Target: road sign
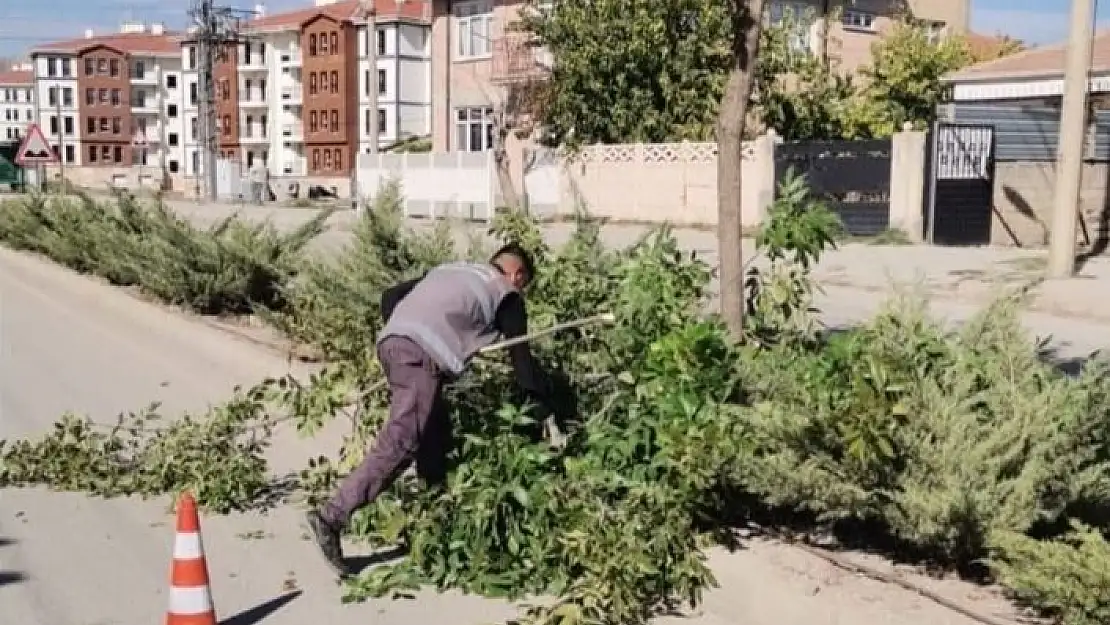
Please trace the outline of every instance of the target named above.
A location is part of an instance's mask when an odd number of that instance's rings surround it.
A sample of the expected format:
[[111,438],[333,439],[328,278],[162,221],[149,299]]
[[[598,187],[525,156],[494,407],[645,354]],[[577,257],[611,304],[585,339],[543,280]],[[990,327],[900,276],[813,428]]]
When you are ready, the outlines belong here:
[[42,132],[37,124],[31,124],[28,128],[27,135],[23,140],[18,149],[15,160],[20,165],[44,163],[57,163],[58,159]]

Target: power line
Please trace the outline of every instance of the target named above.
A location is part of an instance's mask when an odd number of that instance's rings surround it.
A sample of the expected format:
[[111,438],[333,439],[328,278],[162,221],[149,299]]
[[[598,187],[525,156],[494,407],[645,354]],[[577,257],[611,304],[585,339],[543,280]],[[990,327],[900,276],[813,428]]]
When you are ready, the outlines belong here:
[[[214,68],[217,61],[228,61],[228,53],[242,42],[241,27],[243,20],[254,12],[227,7],[217,7],[212,0],[196,0],[188,13],[192,21],[193,30],[188,40],[197,45],[199,70],[198,86],[200,91],[198,124],[203,156],[203,179],[205,183],[205,194],[211,202],[217,200],[217,175],[218,125],[215,101]],[[202,177],[198,171],[197,180],[199,185]]]

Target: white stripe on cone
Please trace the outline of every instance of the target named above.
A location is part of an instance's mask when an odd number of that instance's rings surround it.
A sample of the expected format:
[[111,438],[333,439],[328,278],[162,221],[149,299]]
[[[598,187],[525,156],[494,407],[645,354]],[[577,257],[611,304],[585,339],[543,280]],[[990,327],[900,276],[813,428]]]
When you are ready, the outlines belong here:
[[207,585],[199,587],[187,588],[171,587],[170,592],[169,610],[171,614],[181,615],[192,615],[203,614],[214,611],[210,591]]
[[199,532],[178,532],[175,537],[173,554],[173,558],[177,560],[193,560],[203,557],[203,547],[201,537]]

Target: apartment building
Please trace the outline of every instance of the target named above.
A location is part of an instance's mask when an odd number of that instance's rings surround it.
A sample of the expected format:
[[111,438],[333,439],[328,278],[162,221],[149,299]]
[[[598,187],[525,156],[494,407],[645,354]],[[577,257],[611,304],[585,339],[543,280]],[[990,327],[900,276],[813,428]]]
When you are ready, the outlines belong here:
[[794,38],[794,44],[837,61],[841,69],[851,72],[868,63],[871,57],[871,47],[896,20],[907,10],[937,37],[967,33],[969,28],[971,0],[772,0],[769,4],[769,17],[772,23],[781,22],[788,14],[800,23]]
[[[248,168],[261,158],[274,176],[338,178],[348,176],[359,152],[370,152],[375,141],[380,149],[405,138],[430,135],[431,87],[430,21],[427,3],[420,0],[377,0],[374,36],[362,2],[317,0],[313,7],[268,15],[261,6],[256,7],[256,17],[245,24],[245,43],[225,51],[214,70],[220,153],[223,157],[238,159]],[[194,44],[186,42],[182,51],[188,98],[185,109],[189,132],[186,141],[186,175],[193,176],[199,169],[200,153],[197,137],[197,54]],[[372,89],[377,89],[377,108],[372,111]],[[377,136],[371,136],[376,121]]]
[[[433,114],[433,146],[438,151],[481,151],[491,148],[493,140],[493,111],[506,86],[540,77],[551,62],[549,54],[527,45],[527,35],[510,31],[507,26],[516,20],[523,3],[517,0],[432,0]],[[841,68],[851,72],[870,60],[871,46],[907,8],[939,37],[968,31],[971,0],[770,0],[767,17],[773,22],[780,22],[790,15],[802,20],[796,36],[796,45],[838,61]],[[516,141],[510,138],[510,151]]]
[[113,177],[122,176],[135,165],[148,171],[140,176],[153,184],[164,177],[179,173],[181,160],[179,105],[180,99],[180,34],[167,32],[163,26],[129,22],[123,24],[117,33],[97,35],[89,29],[81,38],[41,45],[31,51],[34,79],[35,117],[47,139],[65,164],[80,168],[102,168],[102,177],[94,182],[111,182]]
[[34,73],[31,65],[15,65],[6,71],[0,71],[0,143],[18,143],[26,134],[27,127],[34,122]]

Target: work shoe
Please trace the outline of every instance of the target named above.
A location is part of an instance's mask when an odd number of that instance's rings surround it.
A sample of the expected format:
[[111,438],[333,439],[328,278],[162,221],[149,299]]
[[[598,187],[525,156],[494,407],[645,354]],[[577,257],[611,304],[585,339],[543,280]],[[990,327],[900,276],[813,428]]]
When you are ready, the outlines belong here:
[[343,556],[339,530],[320,515],[317,509],[307,512],[306,521],[313,534],[313,538],[326,562],[340,577],[348,576],[349,572]]

